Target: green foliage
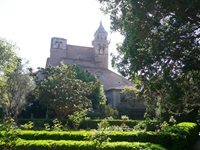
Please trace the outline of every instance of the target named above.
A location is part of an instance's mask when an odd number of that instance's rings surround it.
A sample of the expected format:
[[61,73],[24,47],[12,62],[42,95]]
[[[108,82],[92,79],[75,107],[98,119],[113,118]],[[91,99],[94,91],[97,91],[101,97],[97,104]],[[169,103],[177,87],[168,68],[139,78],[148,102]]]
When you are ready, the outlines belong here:
[[150,115],[147,113],[144,114],[145,122],[144,120],[145,126],[146,124],[145,130],[148,131],[148,126],[151,122]]
[[146,127],[146,125],[144,121],[140,121],[137,125],[134,126],[134,130],[139,131],[144,131]]
[[27,100],[26,98],[30,92],[34,90],[35,86],[35,84],[32,78],[29,73],[25,68],[24,70],[24,65],[20,62],[22,61],[18,61],[18,63],[15,67],[15,70],[11,71],[3,76],[6,77],[4,88],[4,97],[1,102],[2,107],[6,113],[6,115],[12,117],[16,120],[17,120],[17,117],[22,110],[24,109],[27,102]]
[[109,137],[109,133],[106,129],[109,127],[109,123],[105,120],[102,120],[98,125],[98,130],[96,130],[93,134],[88,136],[89,137],[88,139],[92,141],[93,141],[94,144],[97,150],[98,148],[98,150],[103,149],[101,148],[103,143],[107,142],[111,139]]
[[28,123],[24,123],[26,124],[20,126],[22,129],[29,130],[33,129],[34,125],[34,122],[30,121]]
[[[117,45],[118,55],[113,57],[112,63],[124,77],[126,76],[133,80],[139,80],[140,82],[139,89],[141,90],[140,99],[143,100],[147,107],[147,110],[153,112],[158,108],[161,114],[178,115],[188,114],[192,111],[199,108],[200,102],[200,83],[200,58],[200,44],[199,40],[200,34],[200,21],[199,0],[184,0],[175,2],[172,0],[165,1],[149,0],[136,0],[132,1],[116,0],[111,1],[105,0],[98,0],[102,5],[102,10],[106,13],[110,15],[111,21],[111,29],[114,31],[118,31],[125,37],[123,43]],[[159,102],[159,106],[155,105]]]
[[81,123],[84,119],[86,115],[86,111],[77,111],[72,114],[73,115],[68,115],[69,120],[71,121],[74,129],[77,130],[79,127]]
[[117,118],[118,114],[118,111],[116,109],[112,108],[111,104],[105,105],[106,104],[102,105],[101,106],[101,112],[102,118],[112,117],[111,116],[114,118]]
[[[94,143],[90,141],[73,141],[71,140],[67,141],[61,140],[63,141],[44,140],[39,140],[35,141],[31,140],[19,140],[17,141],[16,150],[39,150],[70,150],[74,149],[79,150],[92,150],[96,149],[96,148]],[[166,149],[160,146],[155,144],[148,143],[130,142],[132,143],[126,142],[119,142],[111,143],[107,142],[109,143],[105,143],[102,147],[103,150],[120,150],[124,149],[129,150],[152,150],[166,150]],[[0,143],[0,148],[2,148],[2,143]]]
[[50,67],[43,69],[42,67],[38,72],[38,74],[42,76],[42,79],[37,81],[37,87],[38,97],[40,101],[41,102],[49,106],[49,108],[53,110],[59,120],[63,120],[66,116],[73,113],[73,112],[88,109],[92,108],[91,107],[91,100],[87,99],[88,94],[89,96],[96,86],[95,86],[94,82],[84,82],[76,77],[76,73],[75,66],[67,66],[62,63],[60,67],[54,67],[48,66]]
[[104,119],[104,120],[101,121],[98,125],[98,129],[104,129],[104,130],[110,126],[109,122],[108,121]]
[[[16,150],[70,150],[74,149],[79,150],[94,150],[95,148],[95,147],[92,142],[80,141],[73,141],[71,140],[67,141],[63,140],[59,141],[49,140],[18,140],[16,146]],[[1,146],[2,146],[2,142],[0,145]]]
[[9,72],[14,70],[16,65],[17,65],[17,63],[19,59],[20,58],[16,55],[16,51],[19,49],[14,43],[3,38],[0,38],[0,70],[1,74],[0,77],[5,73],[9,73]]
[[194,145],[194,144],[198,138],[199,136],[199,128],[197,124],[195,123],[185,122],[183,122],[176,125],[172,126],[169,126],[171,127],[165,129],[165,132],[170,132],[182,135],[186,137],[187,141],[186,140],[186,145],[188,149],[192,146],[190,145]]
[[121,118],[123,120],[129,120],[129,117],[125,115],[122,115]]
[[[86,137],[92,137],[93,134],[93,140],[95,140],[94,147],[96,146],[102,148],[109,143],[104,144],[106,143],[103,142],[110,138],[110,142],[113,143],[117,142],[116,143],[124,141],[129,142],[150,142],[155,144],[159,144],[167,149],[174,150],[180,150],[188,148],[192,148],[191,147],[197,139],[198,137],[198,125],[194,123],[181,123],[176,125],[172,126],[169,127],[164,130],[162,130],[159,132],[138,132],[130,131],[132,132],[112,131],[114,130],[108,132],[105,128],[99,128],[96,132],[92,131],[72,131],[68,132],[62,131],[64,132],[52,131],[51,132],[45,131],[18,131],[16,134],[19,138],[27,140],[35,140],[35,143],[40,143],[40,140],[58,140],[56,141],[65,140],[74,140],[78,142],[81,141],[87,140]],[[2,138],[4,133],[5,132],[1,132],[0,137]]]
[[45,129],[43,130],[47,131],[51,131],[49,130],[51,129],[49,123],[45,123],[44,125]]
[[[106,119],[112,127],[114,125],[118,126],[122,126],[121,125],[123,122],[130,127],[132,127],[136,125],[137,123],[141,121],[142,120],[115,120],[113,119],[111,120],[107,118]],[[79,128],[81,129],[85,129],[89,128],[92,129],[96,129],[98,128],[98,124],[103,120],[98,119],[94,120],[90,119],[91,120],[83,120],[83,122],[81,123]],[[47,123],[52,126],[53,124],[52,119],[47,119],[49,120],[43,119],[34,119],[34,129],[39,129],[40,131],[43,127],[44,129],[44,124]],[[18,124],[20,124],[18,125],[27,123],[31,120],[29,119],[18,119]],[[72,128],[74,127],[70,124],[68,119],[64,119],[66,120],[63,120],[63,125],[67,122],[68,122],[68,126],[71,128]],[[157,121],[152,121],[151,124],[155,124],[156,122]]]
[[[70,140],[81,141],[85,140],[86,136],[93,133],[95,131],[61,131],[63,132],[57,131],[45,131],[29,130],[21,130],[16,133],[17,137],[18,137],[25,140]],[[2,133],[1,131],[0,137],[3,137]]]
[[76,74],[77,79],[79,79],[83,81],[84,82],[95,82],[93,83],[97,86],[95,88],[90,95],[86,96],[92,101],[92,106],[94,111],[99,111],[100,107],[100,105],[105,104],[106,102],[106,98],[104,90],[102,84],[101,84],[99,79],[94,75],[92,75],[88,72],[87,72],[80,67],[81,66],[77,66],[75,67],[76,71],[77,75]]
[[160,124],[161,131],[162,130],[164,130],[169,127],[169,125],[165,120],[164,122]]
[[23,67],[20,57],[17,56],[16,51],[18,48],[15,44],[2,38],[0,38],[0,104],[7,116],[12,117],[13,117],[16,121],[17,117],[24,107],[26,103],[26,97],[30,91],[34,90],[34,84],[32,80],[32,79],[27,72]]
[[56,117],[53,121],[53,123],[52,130],[55,131],[61,131],[63,127],[62,122],[60,122]]
[[107,143],[102,146],[102,149],[105,150],[123,150],[121,149],[130,150],[166,150],[165,148],[159,145],[154,144],[150,143],[134,142],[117,142],[111,143],[112,142],[108,143]]
[[100,150],[102,146],[102,144],[109,141],[111,139],[108,137],[108,133],[105,129],[101,129],[101,130],[94,131],[96,132],[90,136],[89,137],[89,138],[94,144],[97,150]]
[[137,92],[141,92],[135,88],[131,87],[127,87],[125,88],[121,91],[122,96],[121,94],[122,98],[123,97],[125,102],[126,102],[132,106],[134,106],[135,103],[139,101],[136,99],[136,95],[139,93]]
[[11,150],[15,148],[17,139],[18,139],[16,130],[15,129],[16,123],[15,125],[14,119],[10,118],[7,118],[3,120],[3,124],[1,124],[1,130],[2,134],[0,138],[0,143],[3,143],[4,144],[3,148],[6,150]]
[[176,123],[176,118],[175,120],[174,116],[171,116],[169,120],[169,122],[175,125]]

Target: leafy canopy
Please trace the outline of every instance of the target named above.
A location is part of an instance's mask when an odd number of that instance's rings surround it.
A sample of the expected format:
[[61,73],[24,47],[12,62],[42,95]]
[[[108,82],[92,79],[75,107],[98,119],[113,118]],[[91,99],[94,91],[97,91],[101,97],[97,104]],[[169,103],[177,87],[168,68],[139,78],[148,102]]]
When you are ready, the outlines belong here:
[[110,15],[111,21],[111,27],[113,31],[119,31],[125,38],[122,44],[119,44],[117,49],[120,55],[114,56],[112,62],[122,75],[127,76],[131,79],[139,79],[144,85],[143,93],[148,95],[144,96],[151,101],[157,101],[157,99],[162,99],[162,108],[165,108],[172,112],[187,113],[195,108],[199,107],[200,97],[200,36],[200,10],[199,8],[200,0],[190,0],[192,1],[184,0],[181,1],[177,0],[170,0],[166,1],[162,0],[98,0],[102,5],[102,10],[106,13]]
[[106,103],[106,98],[105,93],[103,87],[103,86],[100,82],[100,81],[96,76],[89,73],[84,70],[79,66],[77,66],[75,67],[76,71],[76,75],[77,73],[76,77],[84,82],[94,82],[95,86],[96,86],[92,92],[92,93],[87,96],[87,98],[91,100],[92,102],[92,107],[94,111],[99,111],[100,107],[100,105],[105,105]]
[[13,117],[16,119],[20,112],[25,108],[26,102],[26,97],[28,93],[34,89],[34,83],[32,79],[29,75],[28,71],[25,70],[24,66],[21,61],[20,57],[17,56],[16,51],[17,50],[18,50],[17,46],[11,42],[6,40],[2,38],[0,38],[0,104],[7,116],[8,117]]
[[19,58],[16,53],[16,52],[18,49],[18,48],[14,43],[3,38],[0,38],[0,76],[4,74],[6,72],[13,71],[11,70],[15,69],[15,65],[16,66],[19,59]]
[[81,80],[76,78],[76,75],[75,66],[67,66],[62,63],[60,67],[53,67],[49,66],[48,68],[40,68],[38,72],[40,80],[38,80],[37,84],[39,100],[43,103],[47,105],[54,111],[56,115],[60,120],[64,119],[67,115],[74,113],[73,112],[91,108],[91,100],[87,99],[87,95],[91,94],[91,93],[95,87],[94,83],[92,82],[84,82]]

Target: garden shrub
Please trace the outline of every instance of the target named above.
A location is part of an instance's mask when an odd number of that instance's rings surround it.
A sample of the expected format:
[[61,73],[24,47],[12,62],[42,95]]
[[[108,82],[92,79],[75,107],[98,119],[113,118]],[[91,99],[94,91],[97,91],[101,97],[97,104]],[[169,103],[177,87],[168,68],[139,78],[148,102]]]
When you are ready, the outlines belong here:
[[77,111],[75,112],[71,115],[68,115],[68,117],[72,124],[73,128],[73,129],[78,130],[79,127],[81,123],[81,121],[82,123],[85,117],[87,112],[85,111]]
[[185,122],[181,122],[183,123],[179,123],[178,125],[171,126],[163,131],[168,132],[169,132],[178,134],[186,137],[186,145],[188,149],[192,146],[190,145],[194,145],[194,143],[195,143],[199,136],[199,129],[197,124],[195,123]]
[[[80,150],[96,150],[96,148],[93,142],[89,141],[68,141],[60,140],[62,141],[46,140],[39,140],[35,141],[33,140],[29,141],[23,140],[18,140],[16,145],[15,148],[17,150],[73,150],[71,149]],[[131,150],[148,150],[166,150],[166,149],[158,145],[153,144],[149,143],[144,143],[134,142],[128,143],[130,142],[119,142],[109,143],[110,142],[103,144],[103,145],[101,149],[104,150],[124,150],[122,149]],[[4,148],[3,147],[3,145],[1,142],[0,144],[0,149]]]
[[31,121],[27,122],[29,123],[25,123],[25,124],[20,126],[22,129],[29,130],[33,129],[34,125],[35,124]]
[[3,145],[3,149],[5,150],[9,149],[10,150],[14,148],[17,140],[18,139],[17,134],[16,128],[15,130],[16,125],[13,118],[7,117],[9,118],[5,118],[2,123],[1,125],[0,123],[0,130],[1,130],[0,134],[1,132],[0,137],[0,143],[1,143],[5,144]]

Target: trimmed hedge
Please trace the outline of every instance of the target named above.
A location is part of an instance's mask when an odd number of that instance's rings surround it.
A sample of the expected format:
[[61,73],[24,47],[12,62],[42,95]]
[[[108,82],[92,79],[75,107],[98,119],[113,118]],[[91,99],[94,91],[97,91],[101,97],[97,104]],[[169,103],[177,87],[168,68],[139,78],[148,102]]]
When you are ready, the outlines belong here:
[[124,133],[116,132],[112,132],[109,134],[109,138],[110,136],[112,142],[117,141],[124,141],[131,142],[135,141],[142,142],[148,142],[161,145],[162,146],[168,149],[173,150],[184,149],[184,148],[186,145],[186,138],[182,135],[177,134],[168,132],[122,132]]
[[[183,150],[190,149],[191,147],[197,139],[198,137],[198,125],[194,123],[180,123],[180,124],[173,126],[172,126],[167,129],[160,132],[127,132],[111,131],[109,134],[110,139],[111,137],[111,142],[117,142],[121,141],[132,142],[148,142],[161,145],[162,146],[168,149],[173,150]],[[92,135],[93,131],[70,131],[66,132],[46,131],[18,131],[18,137],[19,137],[26,140],[71,140],[82,141],[87,140],[84,138],[88,135]],[[1,135],[2,137],[2,133],[1,131]]]
[[[63,131],[41,131],[25,130],[21,130],[17,131],[17,137],[18,137],[25,140],[69,140],[79,141],[87,140],[84,138],[88,135],[93,133],[93,131],[67,131],[69,132]],[[0,137],[2,137],[3,132],[4,131],[0,132]]]
[[104,149],[102,150],[167,150],[167,149],[159,145],[150,143],[134,142],[113,142],[115,143],[110,142],[105,144],[104,144],[102,148]]
[[[28,140],[30,141],[22,140],[18,140],[16,143],[16,147],[15,145],[16,150],[73,150],[71,149],[78,150],[96,150],[96,148],[93,142],[89,141],[68,141],[60,140],[62,141],[46,140]],[[153,150],[166,150],[166,149],[158,145],[149,143],[145,143],[133,142],[132,143],[126,142],[117,142],[113,143],[107,142],[109,143],[104,143],[102,146],[102,150],[124,150],[122,149],[129,150],[146,150],[144,149]],[[2,150],[4,145],[1,142],[0,147]]]
[[[54,120],[52,119],[32,119],[34,120],[28,119],[18,119],[18,124],[20,125],[30,122],[28,121],[33,121],[34,123],[34,127],[35,129],[39,129],[44,128],[44,124],[46,123],[50,123],[48,124],[53,125],[52,121]],[[134,126],[138,124],[141,120],[108,120],[109,124],[112,125],[116,125],[120,126],[123,122],[124,123],[130,127],[132,128]],[[99,120],[100,119],[96,120],[93,120],[83,121],[80,126],[79,128],[82,129],[88,129],[86,128],[92,129],[96,129],[98,128],[98,124],[103,120]],[[69,122],[66,118],[63,122],[63,124],[66,124],[66,122]],[[69,123],[68,125],[72,128],[72,125]],[[156,121],[151,121],[154,122]]]
[[[184,149],[187,145],[187,140],[184,135],[183,135],[167,132],[125,132],[113,131],[109,133],[109,137],[111,138],[110,142],[148,142],[161,145],[166,148],[169,149]],[[21,131],[17,133],[17,134],[19,138],[27,140],[33,140],[37,141],[38,140],[66,140],[83,141],[88,139],[84,138],[88,135],[93,133],[93,131],[76,131],[66,132],[50,131],[52,132],[44,131]]]

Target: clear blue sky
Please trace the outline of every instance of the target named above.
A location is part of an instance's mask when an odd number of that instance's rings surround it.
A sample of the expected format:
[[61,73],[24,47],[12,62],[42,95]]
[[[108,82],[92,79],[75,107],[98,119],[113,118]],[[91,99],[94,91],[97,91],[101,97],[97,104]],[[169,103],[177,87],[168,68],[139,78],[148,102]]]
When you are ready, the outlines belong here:
[[67,39],[68,44],[84,46],[91,46],[91,42],[93,39],[94,33],[97,29],[101,20],[102,20],[104,28],[108,31],[111,42],[109,50],[111,54],[116,52],[116,47],[115,46],[117,42],[120,42],[124,39],[117,33],[110,34],[110,23],[109,16],[105,16],[100,10],[100,4],[95,0],[0,0],[0,37],[6,38],[7,40],[11,40],[17,44],[20,49],[19,53],[21,57],[25,59],[30,61],[30,66],[35,69],[38,67],[45,67],[46,59],[50,53],[50,41],[52,37],[59,37]]

